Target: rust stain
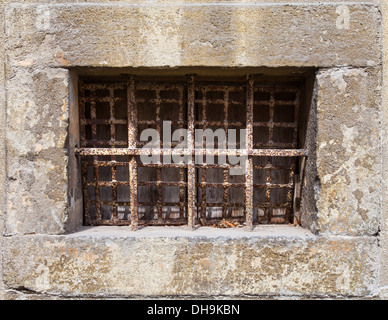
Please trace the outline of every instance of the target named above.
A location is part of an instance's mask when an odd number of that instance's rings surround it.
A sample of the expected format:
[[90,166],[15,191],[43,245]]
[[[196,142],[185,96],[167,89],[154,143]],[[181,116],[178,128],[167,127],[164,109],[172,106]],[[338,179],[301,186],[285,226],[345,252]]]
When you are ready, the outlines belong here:
[[54,60],[62,65],[67,66],[70,64],[69,61],[64,58],[65,55],[64,52],[57,52],[54,56]]

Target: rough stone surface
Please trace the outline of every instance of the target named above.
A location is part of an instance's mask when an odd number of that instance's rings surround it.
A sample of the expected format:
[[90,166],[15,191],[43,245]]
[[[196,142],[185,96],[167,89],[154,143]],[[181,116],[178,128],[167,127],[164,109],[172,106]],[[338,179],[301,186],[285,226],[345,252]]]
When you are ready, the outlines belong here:
[[[39,293],[70,296],[134,296],[138,295],[157,296],[191,295],[195,296],[224,295],[230,296],[251,295],[272,295],[361,296],[369,295],[376,287],[377,283],[376,271],[378,263],[377,258],[377,240],[373,237],[316,237],[300,228],[288,227],[279,228],[271,231],[259,231],[241,235],[230,233],[222,234],[222,230],[215,234],[212,228],[209,235],[187,231],[178,236],[174,235],[176,231],[168,232],[162,237],[152,235],[152,231],[143,230],[138,233],[130,232],[128,227],[125,231],[105,231],[93,233],[91,229],[69,236],[17,236],[5,238],[6,251],[4,264],[6,285],[10,288],[23,288]],[[281,229],[295,229],[291,231]]]
[[317,166],[320,192],[317,194],[318,224],[320,232],[329,232],[333,234],[360,235],[373,235],[378,232],[381,206],[381,158],[380,135],[380,92],[381,88],[380,71],[375,69],[363,69],[344,68],[324,70],[317,75],[318,90],[317,97]]
[[381,61],[379,42],[380,28],[380,15],[378,7],[373,4],[348,4],[349,26],[343,24],[336,4],[264,5],[251,3],[245,4],[200,5],[190,4],[73,4],[69,5],[59,4],[42,5],[41,4],[8,4],[6,11],[6,24],[7,46],[9,62],[12,66],[93,66],[130,67],[143,66],[151,67],[191,65],[196,66],[266,66],[270,67],[289,66],[330,66],[337,65],[378,66]]
[[387,68],[388,62],[388,5],[387,1],[381,1],[381,7],[383,20],[382,33],[383,54],[384,58],[383,63],[383,78],[382,101],[382,114],[381,118],[382,124],[382,157],[383,161],[382,168],[382,201],[383,205],[382,208],[381,231],[380,235],[381,239],[381,243],[380,272],[380,286],[385,289],[381,291],[381,295],[384,299],[388,299],[388,204],[388,138],[388,72]]
[[[4,140],[5,132],[5,88],[4,61],[4,47],[3,44],[0,48],[0,300],[2,297],[2,293],[4,289],[3,283],[2,260],[2,255],[3,249],[2,242],[2,238],[4,226],[4,222],[6,211],[5,205],[6,193],[6,156]],[[4,12],[4,6],[2,1],[0,4],[0,42],[4,44],[4,18],[3,20]]]
[[68,70],[50,68],[42,69],[15,68],[9,78],[7,85],[7,134],[6,139],[8,162],[8,213],[6,223],[6,234],[25,233],[58,233],[63,232],[67,203],[67,165],[66,144],[68,125]]
[[[248,0],[242,3],[219,0],[182,1],[156,0],[151,3],[143,0],[127,1],[96,0],[91,3],[68,0],[17,1],[5,0],[0,4],[0,25],[5,24],[0,30],[0,71],[0,230],[1,234],[0,269],[0,299],[90,298],[168,296],[221,297],[303,297],[388,298],[387,167],[387,70],[382,68],[381,42],[387,48],[387,4],[381,1],[384,25],[381,33],[380,1],[325,2]],[[128,67],[147,67],[164,70],[169,67],[235,67],[288,67],[317,67],[315,91],[317,119],[316,164],[310,170],[318,177],[310,183],[316,199],[308,205],[303,221],[316,235],[301,228],[285,227],[260,227],[251,232],[240,230],[209,230],[202,228],[193,232],[178,228],[145,228],[135,233],[126,228],[87,228],[65,235],[58,235],[80,226],[82,217],[75,158],[71,148],[77,143],[76,122],[69,122],[76,110],[76,76],[72,67]]]

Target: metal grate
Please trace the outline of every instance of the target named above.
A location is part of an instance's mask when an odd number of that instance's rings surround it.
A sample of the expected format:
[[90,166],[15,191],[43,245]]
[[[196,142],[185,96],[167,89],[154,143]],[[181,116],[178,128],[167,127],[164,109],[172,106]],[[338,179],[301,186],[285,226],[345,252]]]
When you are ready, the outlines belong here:
[[[185,168],[175,166],[171,161],[164,161],[158,164],[142,165],[138,158],[138,219],[141,224],[183,224],[187,223],[187,202],[186,198],[187,190],[187,183]],[[171,133],[177,129],[186,127],[187,123],[185,85],[177,83],[168,85],[164,83],[138,83],[134,89],[137,115],[138,131],[139,133],[146,129],[151,128],[156,130],[161,138],[164,133],[163,121],[169,121],[171,124]],[[160,148],[174,148],[179,142],[165,143],[161,140]],[[140,141],[138,134],[136,143],[138,147],[144,147],[146,142]]]
[[[136,81],[132,75],[126,83],[110,83],[104,84],[80,83],[80,123],[81,147],[76,152],[81,156],[86,225],[131,225],[135,229],[140,225],[179,225],[188,224],[192,229],[199,221],[204,225],[210,225],[222,219],[234,219],[251,227],[259,223],[290,223],[293,216],[294,179],[298,157],[305,157],[308,151],[297,148],[300,95],[299,85],[273,85],[257,83],[248,75],[246,82],[237,83],[227,82],[195,82],[195,76],[188,76],[187,82],[152,82]],[[243,150],[238,135],[236,144],[228,148],[217,140],[214,151],[207,149],[206,140],[198,142],[195,138],[195,129],[214,129],[225,129],[228,140],[228,129],[246,129],[247,133]],[[187,143],[184,148],[176,149],[178,142],[166,142],[153,146],[140,139],[140,133],[149,128],[155,129],[162,138],[168,128],[163,126],[164,121],[169,121],[172,132],[180,128],[188,129]],[[228,162],[219,165],[218,158],[225,156],[244,153],[248,154],[245,175],[231,175],[229,169],[236,166]],[[143,165],[140,155],[150,155],[152,151],[161,154],[161,162]],[[168,161],[172,155],[189,156],[190,161],[185,163]]]

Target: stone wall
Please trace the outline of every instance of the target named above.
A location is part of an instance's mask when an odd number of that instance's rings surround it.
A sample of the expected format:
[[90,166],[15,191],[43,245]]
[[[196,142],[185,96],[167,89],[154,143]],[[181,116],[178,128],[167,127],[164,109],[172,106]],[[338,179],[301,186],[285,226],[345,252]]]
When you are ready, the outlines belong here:
[[[0,21],[4,26],[1,37],[5,44],[1,49],[0,84],[0,115],[0,138],[3,143],[0,150],[1,268],[0,297],[7,299],[20,298],[226,296],[231,297],[298,297],[385,298],[388,281],[386,186],[386,98],[384,58],[382,48],[386,41],[383,30],[388,6],[378,1],[327,2],[301,1],[194,1],[99,1],[79,3],[70,1],[3,1]],[[76,144],[77,74],[117,74],[121,72],[148,72],[181,73],[186,70],[206,72],[207,68],[231,72],[246,70],[261,70],[265,73],[294,72],[308,68],[314,73],[311,107],[314,111],[316,136],[307,185],[313,191],[314,205],[303,213],[302,226],[258,226],[251,232],[243,230],[216,230],[204,227],[191,232],[184,227],[147,227],[135,232],[125,227],[83,227],[75,156],[72,148]]]

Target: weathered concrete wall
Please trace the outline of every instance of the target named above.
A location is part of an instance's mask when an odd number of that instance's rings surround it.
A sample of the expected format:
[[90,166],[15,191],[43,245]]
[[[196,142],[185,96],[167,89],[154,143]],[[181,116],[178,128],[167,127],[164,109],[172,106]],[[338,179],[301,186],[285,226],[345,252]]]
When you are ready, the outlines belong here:
[[[261,5],[253,4],[231,5],[136,5],[122,4],[118,5],[96,4],[49,5],[45,6],[11,3],[5,10],[7,39],[8,115],[7,145],[10,162],[8,168],[9,190],[10,195],[7,222],[7,233],[62,233],[67,219],[67,172],[65,148],[68,115],[69,73],[60,67],[90,66],[121,67],[131,66],[160,67],[201,66],[224,67],[246,67],[313,66],[327,68],[327,74],[338,72],[331,77],[341,77],[342,70],[337,70],[338,66],[351,65],[354,73],[360,73],[362,68],[370,67],[377,76],[381,61],[380,48],[380,20],[379,8],[372,4],[350,4],[347,8],[352,27],[342,26],[337,4]],[[321,99],[336,99],[334,95],[346,94],[346,87],[332,90],[344,85],[336,78],[327,87],[323,86],[320,95]],[[357,102],[361,110],[370,108],[369,104],[379,102],[367,100],[363,102],[360,88],[353,88],[360,96],[351,95],[345,103],[351,108]],[[368,77],[359,76],[364,86],[362,90],[371,90],[377,96],[376,81],[368,84]],[[343,115],[340,109],[333,108],[333,118]],[[36,178],[46,187],[39,186],[35,191],[31,186],[36,185]],[[371,123],[376,132],[378,124],[375,117]],[[53,92],[53,96],[44,95],[46,91]],[[22,131],[26,139],[18,138]],[[374,207],[370,214],[377,215]]]
[[[2,265],[3,247],[3,234],[5,217],[6,211],[5,207],[6,189],[5,183],[6,181],[6,160],[5,143],[4,145],[5,137],[5,85],[4,62],[4,47],[3,44],[0,48],[0,142],[0,209],[0,298],[1,300],[4,288],[3,281],[3,269]],[[4,6],[2,1],[0,4],[0,42],[4,44],[4,18],[3,20],[4,12]]]
[[317,165],[320,184],[319,198],[317,202],[318,214],[318,229],[324,233],[350,235],[374,235],[378,232],[381,206],[381,157],[380,136],[381,74],[379,69],[366,69],[341,68],[320,71],[317,77],[318,86],[317,109]]
[[377,285],[378,258],[376,240],[370,237],[339,238],[334,236],[318,238],[300,228],[262,226],[262,231],[255,231],[248,235],[243,230],[215,230],[209,227],[193,232],[178,228],[151,228],[134,233],[129,232],[129,228],[100,228],[100,233],[87,230],[70,236],[18,236],[7,238],[7,247],[5,261],[5,280],[8,286],[16,288],[22,284],[30,290],[47,294],[74,296],[89,294],[100,296],[214,296],[267,295],[302,296],[307,293],[312,296],[367,296]]
[[382,166],[383,170],[382,175],[382,203],[383,201],[382,213],[380,237],[381,250],[380,263],[380,282],[378,291],[381,297],[388,300],[388,207],[387,203],[388,199],[388,123],[388,49],[388,1],[381,1],[381,7],[383,20],[382,33],[383,55],[383,76],[382,99],[382,133],[381,131],[382,141],[383,164]]
[[[0,135],[7,153],[0,151],[0,193],[7,196],[3,245],[3,273],[8,299],[13,291],[30,290],[38,295],[65,296],[122,296],[221,295],[238,296],[371,297],[388,283],[386,244],[387,213],[382,214],[382,172],[387,173],[380,150],[386,144],[381,124],[386,122],[382,101],[381,11],[378,1],[327,2],[319,3],[306,1],[238,2],[199,1],[190,4],[165,1],[131,1],[79,3],[64,0],[47,4],[29,1],[5,2],[5,99],[0,99],[0,120],[6,118],[6,137]],[[76,100],[74,67],[145,67],[161,69],[187,67],[253,67],[313,67],[317,69],[315,91],[317,118],[316,164],[317,176],[313,177],[316,208],[302,228],[287,227],[259,227],[252,232],[218,230],[211,233],[203,228],[192,233],[179,229],[144,229],[134,234],[125,228],[95,228],[73,232],[82,219],[74,185],[76,160],[68,146],[74,143],[75,123],[69,124]],[[6,168],[7,188],[1,173]]]
[[364,66],[376,66],[380,64],[380,49],[379,45],[380,17],[378,7],[371,5],[352,4],[347,7],[351,15],[352,27],[342,29],[337,10],[338,5],[324,4],[287,5],[268,5],[262,6],[255,4],[192,5],[188,4],[166,5],[156,3],[136,5],[127,3],[115,5],[97,4],[77,4],[68,5],[48,5],[44,6],[13,4],[7,6],[6,14],[8,43],[7,47],[10,66],[31,66],[108,66],[112,67],[137,66],[157,67],[164,66],[266,66],[270,67],[291,66],[336,66],[341,65]]
[[8,205],[6,228],[6,234],[22,233],[60,233],[64,231],[64,222],[67,205],[67,163],[66,144],[68,125],[68,70],[49,68],[39,69],[15,68],[8,70],[7,93],[7,111]]

